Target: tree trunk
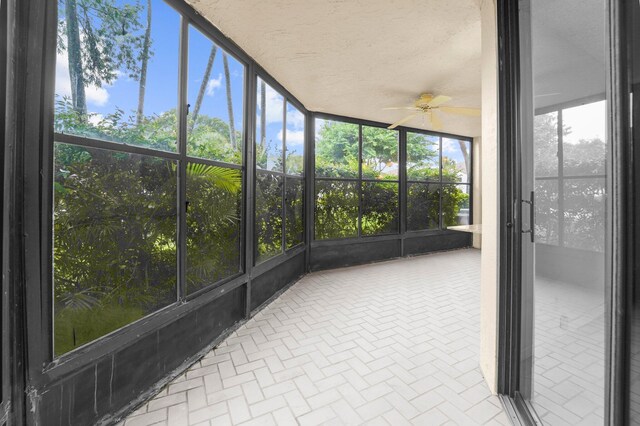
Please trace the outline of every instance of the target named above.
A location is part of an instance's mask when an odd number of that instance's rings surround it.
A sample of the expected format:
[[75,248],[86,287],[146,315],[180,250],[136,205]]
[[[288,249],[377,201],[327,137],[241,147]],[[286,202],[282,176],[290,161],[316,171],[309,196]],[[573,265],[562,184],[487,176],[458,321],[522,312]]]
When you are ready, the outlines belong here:
[[217,50],[217,46],[213,43],[210,53],[208,61],[202,81],[200,87],[196,101],[193,111],[193,117],[189,129],[189,133],[193,131],[202,103],[210,77],[213,65]]
[[235,126],[233,113],[232,94],[231,89],[230,74],[228,62],[228,57],[226,53],[223,53],[223,64],[226,84],[227,106],[228,108],[229,122],[230,142],[233,149],[236,149],[236,143]]
[[260,79],[260,107],[261,113],[260,122],[261,126],[260,127],[261,131],[260,140],[260,146],[263,151],[265,149],[266,141],[266,85],[264,81]]
[[147,0],[147,25],[144,38],[141,62],[140,79],[139,85],[138,106],[136,120],[137,125],[139,126],[144,116],[144,108],[147,74],[148,64],[150,57],[151,34],[152,10],[151,0]]
[[85,83],[83,74],[81,53],[80,36],[77,9],[77,0],[67,0],[65,7],[65,14],[67,29],[67,45],[69,72],[71,87],[73,109],[83,116],[86,116],[87,110],[85,88]]

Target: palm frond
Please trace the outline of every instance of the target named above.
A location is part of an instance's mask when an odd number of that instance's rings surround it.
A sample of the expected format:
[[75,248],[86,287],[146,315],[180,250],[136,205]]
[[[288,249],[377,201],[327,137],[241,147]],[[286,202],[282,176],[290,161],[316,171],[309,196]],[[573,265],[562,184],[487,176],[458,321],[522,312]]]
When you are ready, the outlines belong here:
[[198,178],[205,179],[214,185],[230,193],[235,194],[240,190],[242,181],[241,177],[241,173],[239,170],[216,166],[197,163],[189,163],[187,167],[187,176],[190,178]]
[[89,289],[75,292],[68,292],[63,295],[62,300],[63,306],[68,309],[75,310],[90,309],[99,304],[100,303],[98,292]]

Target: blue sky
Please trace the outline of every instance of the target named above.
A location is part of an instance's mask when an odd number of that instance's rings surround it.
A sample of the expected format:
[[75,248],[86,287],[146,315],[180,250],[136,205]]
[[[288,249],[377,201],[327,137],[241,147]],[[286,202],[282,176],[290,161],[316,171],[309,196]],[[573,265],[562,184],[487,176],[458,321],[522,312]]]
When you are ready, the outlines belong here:
[[[147,85],[145,95],[145,115],[160,113],[177,107],[180,18],[178,13],[161,0],[153,0],[152,5],[152,55],[148,67]],[[129,77],[123,68],[117,79],[110,84],[104,84],[100,87],[88,86],[86,90],[88,111],[95,114],[99,117],[115,111],[116,107],[123,109],[127,115],[134,115],[137,108],[139,83]],[[193,27],[189,29],[189,39],[188,103],[194,105],[210,53],[212,42]],[[218,49],[200,113],[220,118],[228,122],[222,50]],[[243,130],[243,114],[244,67],[229,54],[229,63],[235,124],[236,130]],[[69,73],[66,52],[58,53],[56,71],[56,94],[71,96]],[[141,22],[146,22],[146,8],[141,13]],[[133,4],[132,0],[120,3]]]

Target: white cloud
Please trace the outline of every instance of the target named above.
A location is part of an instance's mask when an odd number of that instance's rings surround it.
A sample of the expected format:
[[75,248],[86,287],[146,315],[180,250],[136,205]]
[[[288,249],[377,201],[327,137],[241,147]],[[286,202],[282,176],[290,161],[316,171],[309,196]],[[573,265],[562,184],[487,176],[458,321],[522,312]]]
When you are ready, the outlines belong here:
[[103,106],[107,104],[109,100],[109,94],[107,90],[103,87],[98,87],[91,85],[85,88],[86,99],[88,104],[93,104],[96,106]]
[[101,114],[96,113],[92,114],[89,114],[88,119],[89,123],[90,123],[97,126],[97,125],[104,120],[104,116]]
[[442,148],[443,154],[456,154],[460,155],[461,153],[459,144],[457,140],[456,140],[444,138],[442,140]]
[[303,130],[305,123],[305,118],[303,114],[299,111],[291,106],[288,105],[287,118],[287,127],[292,129],[299,130]]
[[206,94],[209,96],[213,96],[215,92],[215,90],[221,86],[222,80],[222,74],[219,74],[217,78],[211,79],[207,84],[206,90]]
[[316,140],[320,139],[320,132],[322,128],[326,125],[326,120],[317,118],[315,120],[315,138]]
[[[70,97],[72,93],[69,72],[68,57],[66,51],[62,53],[58,53],[56,59],[56,94],[58,95]],[[89,85],[85,87],[85,93],[87,104],[89,104],[100,107],[106,105],[109,100],[109,93],[105,87],[98,87],[94,85]]]
[[[304,130],[296,131],[287,128],[286,136],[286,144],[291,147],[296,146],[302,146],[304,143]],[[283,137],[283,132],[281,129],[278,134],[278,138],[281,142]]]

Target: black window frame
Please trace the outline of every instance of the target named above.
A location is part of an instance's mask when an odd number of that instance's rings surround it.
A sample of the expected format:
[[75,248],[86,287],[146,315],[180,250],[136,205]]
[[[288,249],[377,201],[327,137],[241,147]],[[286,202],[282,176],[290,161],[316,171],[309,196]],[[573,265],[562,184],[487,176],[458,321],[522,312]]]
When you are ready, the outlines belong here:
[[[439,227],[432,230],[443,230],[447,229],[444,223],[443,208],[443,190],[445,186],[464,186],[468,188],[469,200],[469,225],[473,224],[473,139],[463,136],[447,135],[425,131],[406,130],[406,134],[412,133],[430,136],[438,137],[439,176],[438,180],[424,180],[410,179],[406,177],[407,187],[408,191],[408,184],[416,184],[437,185],[439,193]],[[470,168],[467,172],[468,178],[467,182],[461,182],[447,181],[443,179],[443,139],[449,139],[463,141],[469,143],[469,154],[470,160],[469,164]],[[422,229],[420,230],[406,230],[408,234],[418,233],[429,229]],[[405,161],[403,169],[406,176],[407,170]]]
[[[52,336],[49,345],[51,360],[71,355],[82,348],[173,306],[192,300],[244,274],[245,270],[245,240],[246,226],[244,202],[246,189],[246,158],[248,109],[245,101],[243,106],[242,164],[235,164],[187,155],[187,119],[189,112],[187,93],[189,46],[189,31],[191,27],[199,31],[225,52],[230,55],[244,67],[243,101],[246,97],[249,74],[249,63],[227,49],[208,31],[176,8],[171,1],[163,0],[180,18],[178,92],[176,110],[178,124],[176,145],[178,151],[172,152],[100,139],[54,132],[51,148],[58,142],[82,147],[103,149],[109,151],[145,155],[177,162],[178,171],[176,184],[177,190],[177,233],[176,298],[175,302],[107,334],[75,348],[59,356],[55,356]],[[237,272],[229,276],[208,284],[192,293],[187,292],[186,276],[187,260],[187,215],[188,203],[186,183],[186,169],[189,162],[238,170],[242,173],[241,195],[240,242],[239,252],[240,258]],[[52,294],[54,290],[53,275],[53,261],[51,258],[47,266],[49,284]],[[53,332],[53,295],[48,313],[51,318],[51,329]],[[52,194],[48,194],[48,211],[53,211]],[[48,241],[53,250],[53,240]],[[52,173],[48,178],[53,179]]]
[[[300,248],[306,244],[306,238],[294,246],[287,248],[286,243],[286,195],[287,181],[292,179],[303,181],[303,192],[302,196],[303,206],[303,230],[306,230],[307,217],[306,212],[306,180],[308,167],[307,162],[309,139],[308,140],[309,113],[303,105],[296,99],[282,86],[262,69],[259,68],[253,77],[255,90],[253,94],[255,98],[251,108],[255,118],[257,109],[257,91],[259,80],[263,82],[283,98],[282,123],[282,148],[281,152],[282,164],[282,171],[263,169],[257,168],[257,155],[253,156],[252,169],[254,173],[252,184],[253,217],[252,228],[253,267],[264,267],[261,265],[270,265],[293,253],[297,253]],[[259,174],[282,177],[281,204],[281,245],[279,253],[270,257],[259,260],[258,246],[257,242],[259,237],[257,231],[255,217],[257,178]],[[304,115],[303,169],[301,174],[295,174],[287,173],[286,155],[287,157],[287,136],[287,108],[289,104]],[[254,151],[257,141],[257,124],[252,128],[252,135],[249,143]],[[260,114],[266,114],[262,110]]]
[[[287,262],[302,253],[308,253],[308,229],[304,227],[304,241],[286,250],[283,254],[254,266],[253,247],[253,223],[255,171],[254,130],[255,80],[259,76],[286,98],[288,102],[304,115],[305,131],[303,171],[309,170],[308,160],[309,146],[310,113],[298,99],[279,83],[249,55],[183,0],[162,0],[180,15],[179,94],[177,108],[182,110],[178,120],[186,121],[187,104],[185,87],[188,58],[188,28],[192,25],[221,49],[244,66],[243,123],[243,165],[192,157],[194,162],[214,165],[242,170],[242,228],[240,272],[188,295],[184,295],[174,303],[57,357],[53,356],[53,317],[52,220],[52,166],[54,141],[140,154],[180,160],[180,152],[170,152],[102,140],[92,141],[87,138],[68,135],[53,135],[53,120],[55,83],[57,16],[58,2],[46,2],[47,14],[42,18],[46,24],[39,27],[44,35],[44,56],[41,60],[42,74],[33,74],[32,78],[44,82],[42,87],[35,85],[33,90],[42,91],[38,97],[33,97],[33,103],[42,101],[42,118],[40,122],[45,135],[37,140],[37,148],[41,153],[41,163],[30,163],[25,172],[26,179],[42,189],[39,193],[29,193],[32,204],[42,206],[37,221],[33,219],[27,225],[31,235],[36,235],[40,250],[29,262],[34,273],[26,280],[32,282],[25,289],[29,312],[38,312],[27,317],[25,327],[31,350],[28,352],[30,383],[35,386],[59,379],[105,355],[138,339],[142,335],[174,321],[178,317],[205,305],[239,287],[246,287],[245,320],[252,315],[251,280]],[[303,175],[292,175],[291,179],[303,179],[303,221],[308,224],[308,182]],[[178,185],[185,185],[185,178],[178,176]],[[177,207],[184,206],[184,200],[179,198]],[[186,142],[186,135],[179,135],[179,140]],[[179,256],[177,262],[184,264],[184,259]],[[180,131],[187,129],[183,122]],[[185,232],[181,232],[180,238],[185,238]]]
[[[307,174],[314,169],[313,114],[250,56],[190,6],[181,0],[163,0],[181,15],[180,61],[182,72],[186,69],[188,42],[188,25],[193,25],[222,49],[245,66],[245,80],[243,133],[244,143],[243,166],[233,165],[243,170],[242,222],[243,228],[242,270],[237,276],[228,278],[179,300],[168,306],[58,357],[53,358],[52,271],[52,166],[54,140],[80,145],[93,146],[93,141],[85,138],[67,135],[53,135],[53,122],[55,79],[57,16],[57,1],[40,5],[44,13],[37,15],[38,22],[28,26],[28,30],[37,29],[36,38],[42,36],[42,49],[34,47],[29,50],[29,64],[35,64],[33,72],[21,79],[31,83],[19,89],[30,95],[25,97],[25,109],[35,113],[26,121],[34,125],[25,131],[23,151],[39,153],[39,161],[27,161],[24,169],[15,171],[30,190],[18,194],[26,209],[21,210],[21,239],[32,255],[24,259],[25,270],[30,272],[24,277],[25,284],[20,291],[24,291],[25,309],[30,314],[24,316],[25,346],[25,373],[27,385],[39,388],[61,380],[93,364],[100,359],[130,345],[144,335],[149,334],[183,316],[240,287],[244,287],[246,296],[245,319],[251,317],[251,280],[305,252],[305,269],[310,270],[310,253],[313,236],[313,191],[314,179]],[[255,170],[254,134],[255,118],[252,113],[255,102],[255,80],[257,75],[286,97],[289,102],[305,115],[304,176],[293,175],[291,179],[303,179],[304,242],[287,250],[281,255],[255,266],[253,256],[253,225]],[[180,160],[180,154],[112,142],[98,141],[96,147]],[[179,98],[179,108],[186,109],[186,92],[182,86]],[[398,238],[394,235],[365,237],[369,240]],[[384,127],[388,124],[360,120],[363,124]],[[403,199],[403,178],[400,177],[399,198]],[[210,160],[204,160],[217,165],[232,166]],[[185,76],[180,76],[180,84],[184,86]],[[185,185],[185,180],[179,178],[178,185]],[[179,116],[182,122],[186,119],[184,112]],[[15,259],[25,254],[16,252]],[[399,131],[401,145],[403,131]],[[184,200],[179,199],[179,208]],[[185,237],[183,228],[181,238]]]
[[[345,242],[351,240],[373,240],[395,238],[413,237],[441,233],[448,230],[443,224],[442,205],[442,187],[446,185],[458,186],[462,185],[468,187],[469,201],[469,225],[473,224],[474,143],[472,137],[401,126],[397,127],[398,137],[398,180],[368,179],[362,177],[362,150],[363,136],[362,127],[388,128],[388,124],[326,113],[312,113],[313,131],[313,142],[314,152],[309,154],[312,156],[313,172],[308,175],[311,176],[313,192],[313,212],[315,212],[316,192],[316,181],[354,182],[358,185],[359,197],[358,228],[358,236],[342,238],[318,239],[315,235],[315,216],[310,220],[311,234],[311,241],[316,244],[329,244],[333,242]],[[331,177],[317,176],[315,172],[315,128],[317,119],[341,122],[358,125],[358,146],[359,176],[354,178]],[[363,182],[397,182],[399,186],[398,193],[398,232],[372,235],[363,235],[361,225],[363,200],[361,191]],[[439,159],[440,169],[438,181],[430,181],[408,180],[406,168],[407,162],[407,153],[406,146],[408,133],[415,133],[439,138]],[[432,184],[439,184],[440,199],[438,228],[407,231],[407,192],[409,183]],[[470,169],[467,182],[450,182],[442,180],[442,139],[451,139],[469,142]]]

